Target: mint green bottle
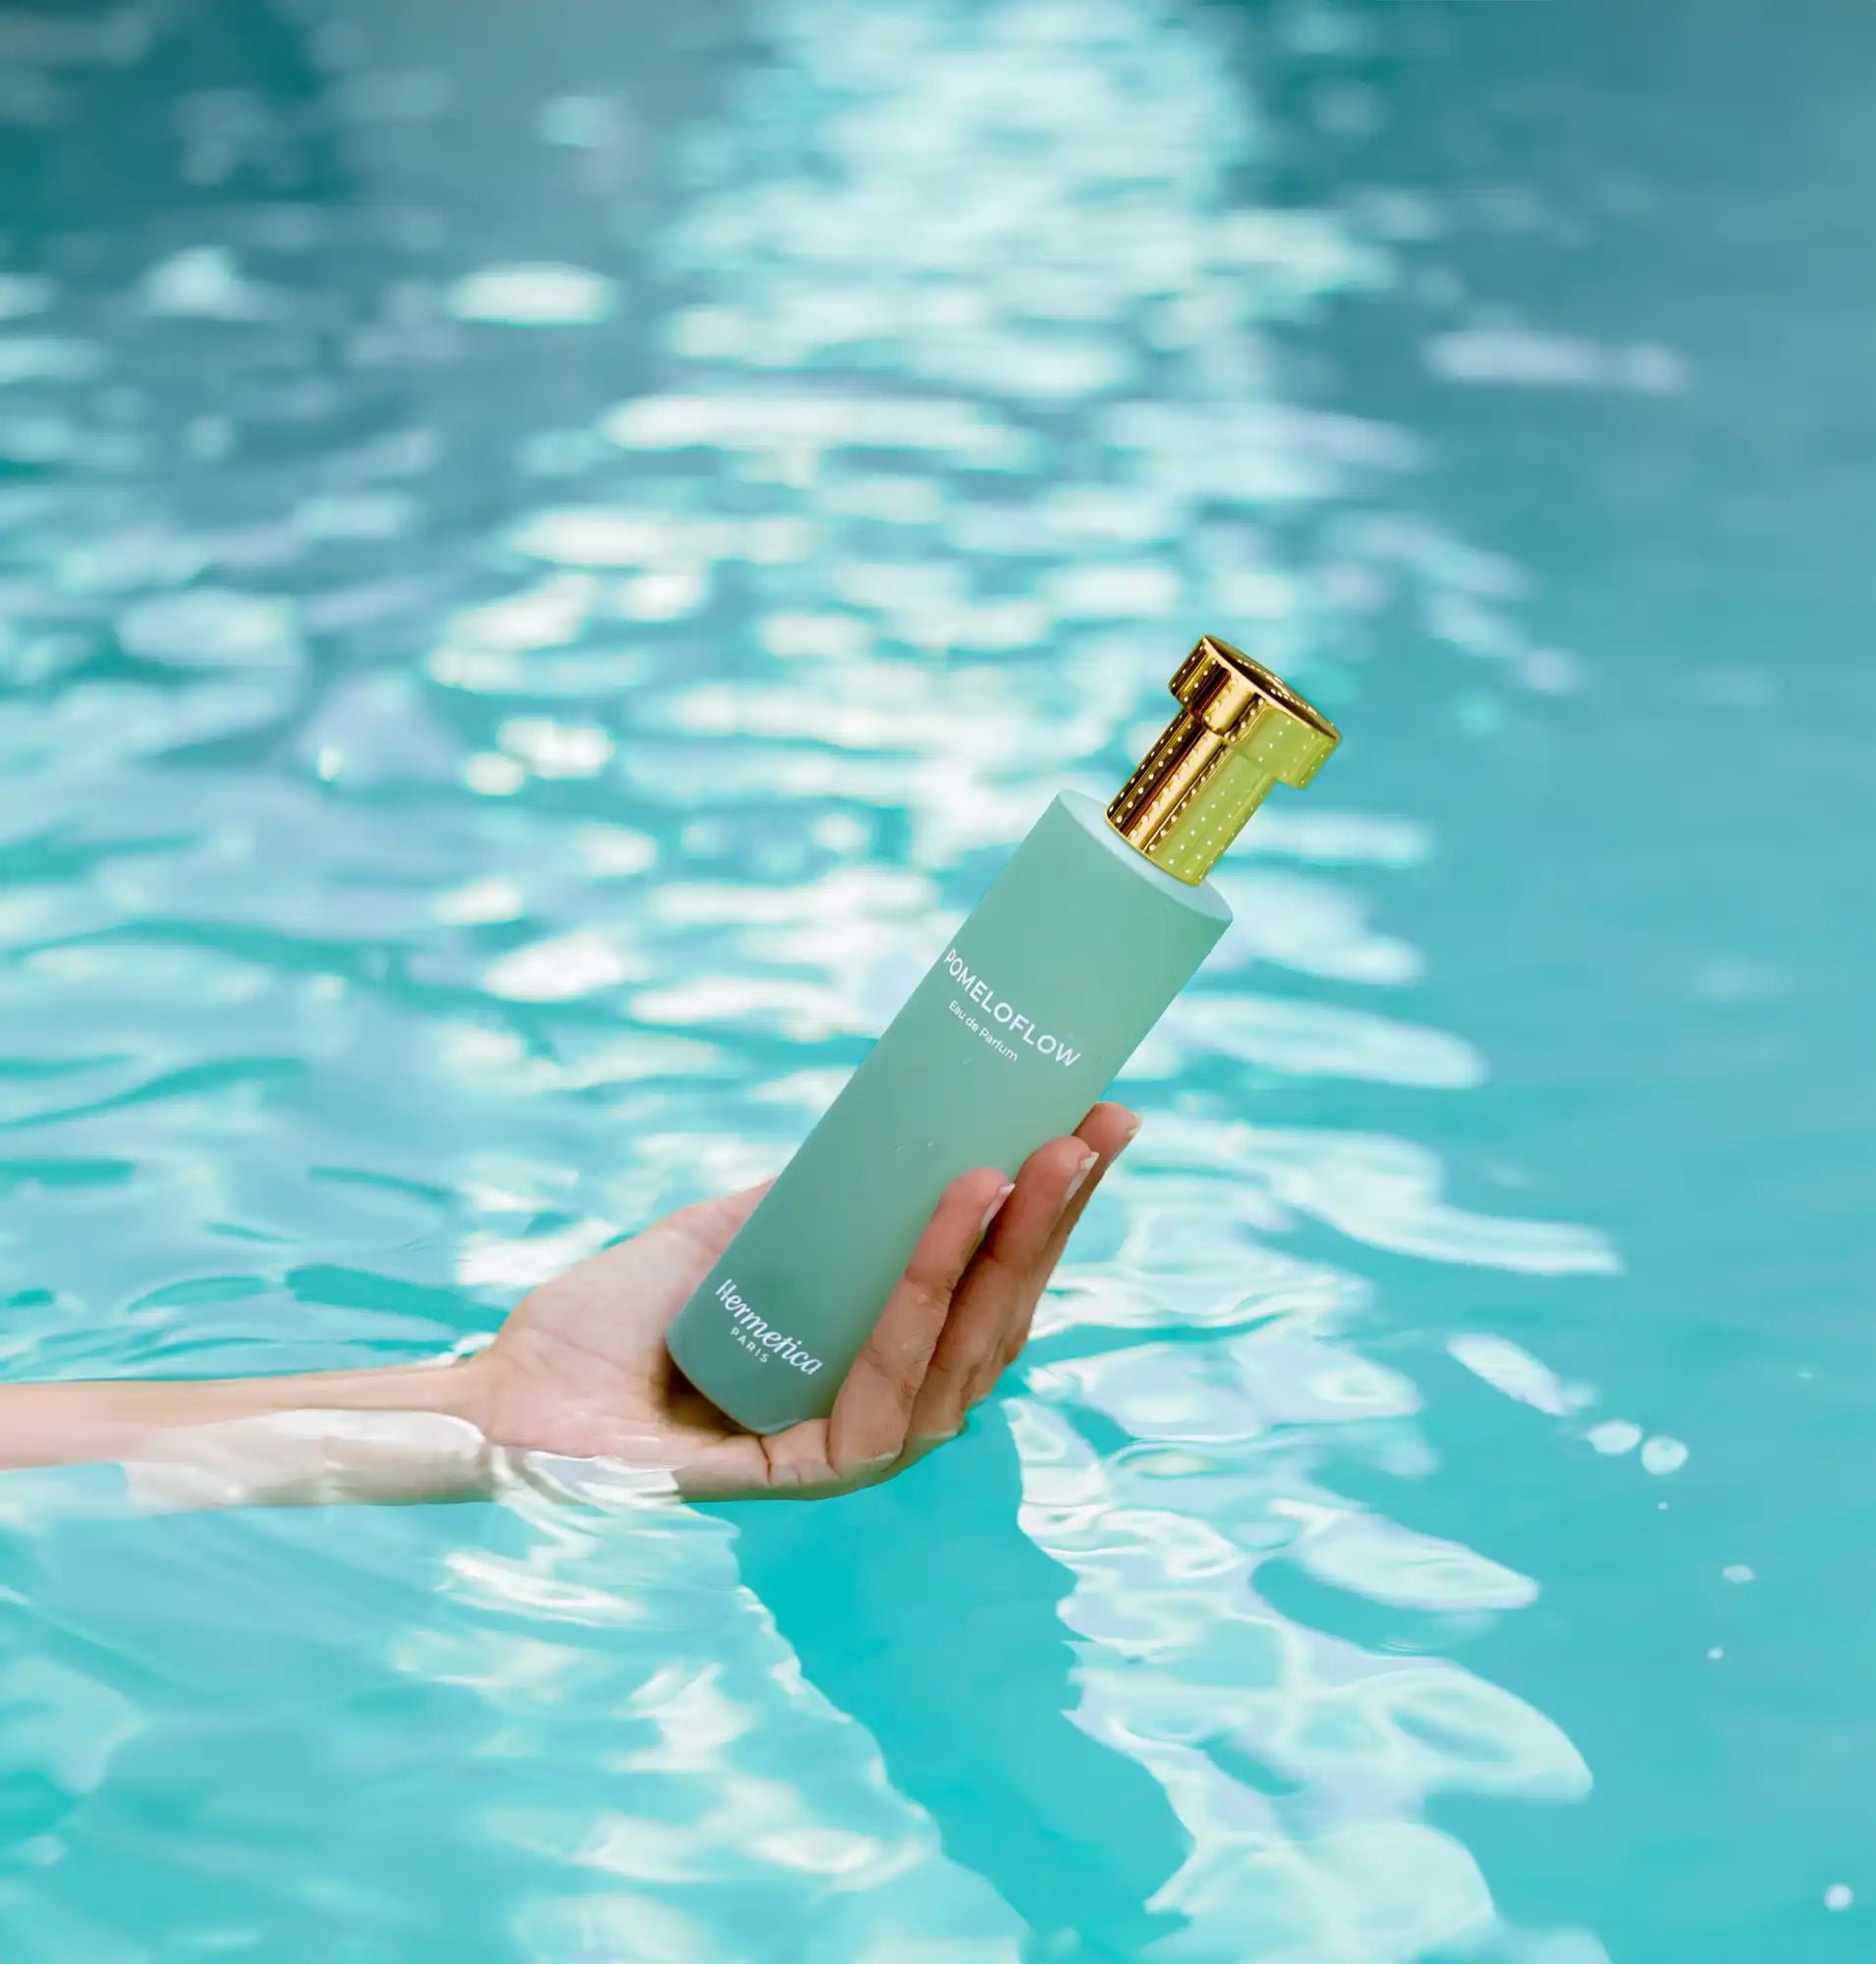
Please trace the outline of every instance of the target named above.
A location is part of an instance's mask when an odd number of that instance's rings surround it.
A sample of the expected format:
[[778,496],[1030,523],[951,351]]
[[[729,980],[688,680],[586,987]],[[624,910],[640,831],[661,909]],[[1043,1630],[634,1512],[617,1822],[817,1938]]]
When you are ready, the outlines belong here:
[[1274,784],[1305,785],[1340,739],[1335,727],[1270,673],[1225,642],[1205,636],[1171,681],[1181,710],[1106,812],[1089,798],[1064,792],[1043,814],[671,1326],[668,1348],[687,1378],[740,1424],[765,1434],[828,1412],[945,1186],[965,1171],[991,1165],[1011,1175],[1037,1145],[1074,1129],[1215,945],[1232,914],[1205,875]]

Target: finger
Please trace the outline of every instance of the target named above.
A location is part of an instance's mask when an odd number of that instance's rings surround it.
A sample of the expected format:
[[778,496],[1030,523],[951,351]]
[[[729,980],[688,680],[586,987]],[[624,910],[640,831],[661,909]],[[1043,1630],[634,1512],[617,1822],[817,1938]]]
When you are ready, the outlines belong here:
[[[713,1500],[750,1499],[780,1490],[770,1449],[774,1442],[752,1434],[715,1435],[688,1445],[673,1472],[679,1494],[687,1500]],[[803,1470],[801,1479],[787,1484],[807,1487],[814,1483],[805,1468],[824,1454],[797,1451]],[[824,1424],[814,1421],[814,1429],[824,1434]],[[791,1430],[806,1432],[805,1427]]]
[[888,1464],[902,1452],[918,1391],[943,1330],[957,1283],[994,1214],[1013,1189],[996,1169],[980,1169],[960,1176],[947,1187],[866,1343],[839,1392],[829,1424],[828,1457],[836,1473],[846,1477]]
[[1096,1164],[1073,1195],[1060,1217],[1046,1256],[1049,1271],[1041,1278],[1044,1286],[1105,1175],[1137,1134],[1141,1122],[1139,1115],[1118,1102],[1105,1101],[1092,1109],[1076,1134],[1096,1152]]
[[1012,1192],[957,1287],[910,1421],[910,1437],[921,1443],[950,1438],[963,1427],[970,1391],[987,1368],[1077,1183],[1089,1175],[1098,1155],[1079,1137],[1071,1135],[1046,1142],[1022,1164]]
[[966,1407],[987,1395],[1026,1344],[1036,1309],[1073,1233],[1104,1176],[1140,1128],[1138,1116],[1120,1104],[1103,1103],[1092,1110],[1075,1135],[1096,1154],[1093,1165],[1067,1197],[1039,1257],[1032,1263],[1010,1307],[993,1348],[982,1361],[966,1394]]

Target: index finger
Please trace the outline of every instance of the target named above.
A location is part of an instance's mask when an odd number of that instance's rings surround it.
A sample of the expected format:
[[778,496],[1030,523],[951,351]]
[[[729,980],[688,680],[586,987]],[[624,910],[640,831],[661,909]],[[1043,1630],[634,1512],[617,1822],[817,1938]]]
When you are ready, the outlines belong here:
[[947,1187],[864,1347],[839,1392],[829,1423],[828,1463],[845,1479],[890,1464],[903,1452],[912,1410],[948,1315],[955,1288],[991,1219],[1012,1187],[996,1169],[980,1169],[960,1176]]

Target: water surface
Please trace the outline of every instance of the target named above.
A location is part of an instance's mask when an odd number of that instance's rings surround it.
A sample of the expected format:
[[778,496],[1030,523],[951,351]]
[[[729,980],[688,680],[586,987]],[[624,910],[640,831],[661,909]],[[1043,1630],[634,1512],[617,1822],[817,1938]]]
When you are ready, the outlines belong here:
[[1849,9],[967,3],[477,8],[173,3],[0,13],[0,1366],[18,1378],[304,1369],[423,1357],[487,1335],[520,1288],[660,1210],[777,1165],[1056,788],[1107,791],[1160,717],[1159,682],[1200,628],[1232,633],[1312,692],[1350,733],[1317,788],[1270,806],[1223,878],[1240,923],[1127,1080],[1150,1123],[1091,1220],[1025,1361],[966,1439],[888,1489],[827,1508],[571,1509],[525,1495],[489,1506],[138,1517],[102,1472],[0,1484],[0,1940],[10,1964],[212,1957],[552,1964],[1083,1958],[1545,1964],[1871,1956],[1872,1589],[1869,664],[1871,23]]

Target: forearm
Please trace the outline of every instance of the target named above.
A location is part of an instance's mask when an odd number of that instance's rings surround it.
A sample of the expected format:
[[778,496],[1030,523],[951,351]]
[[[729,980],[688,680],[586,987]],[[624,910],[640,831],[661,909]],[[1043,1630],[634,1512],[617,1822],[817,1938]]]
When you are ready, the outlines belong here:
[[110,1381],[0,1386],[0,1468],[38,1467],[113,1459],[187,1500],[438,1498],[473,1484],[484,1451],[484,1373],[473,1359],[456,1363],[252,1379]]

